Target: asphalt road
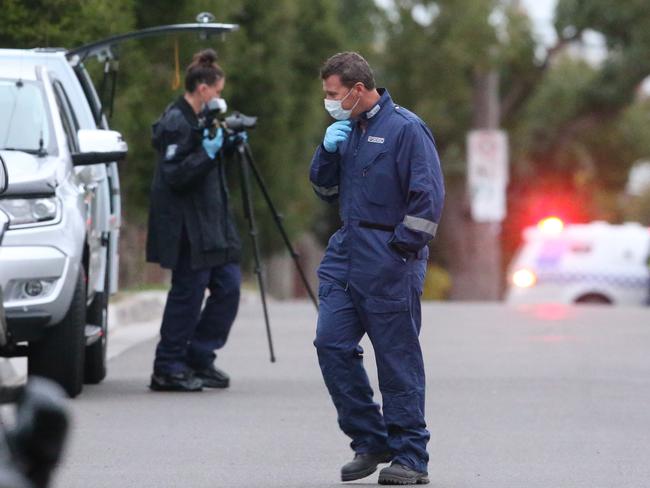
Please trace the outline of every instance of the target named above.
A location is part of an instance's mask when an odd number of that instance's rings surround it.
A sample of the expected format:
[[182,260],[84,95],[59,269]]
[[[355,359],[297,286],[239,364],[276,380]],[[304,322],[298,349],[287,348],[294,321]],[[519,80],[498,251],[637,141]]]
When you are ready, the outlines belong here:
[[[569,308],[560,306],[510,308],[500,305],[458,304],[425,305],[422,338],[427,370],[427,421],[432,434],[429,472],[433,487],[590,487],[650,487],[650,309]],[[229,343],[217,361],[233,377],[230,390],[187,394],[152,393],[146,388],[155,342],[147,339],[111,360],[108,379],[102,385],[87,387],[82,396],[72,402],[74,425],[66,459],[53,484],[58,488],[129,487],[339,487],[339,466],[351,458],[347,439],[337,429],[335,413],[320,377],[312,342],[316,315],[310,303],[273,303],[270,308],[278,362],[269,364],[261,309],[253,302],[243,306]],[[376,385],[374,359],[367,353],[366,364]],[[375,474],[353,485],[375,485]]]

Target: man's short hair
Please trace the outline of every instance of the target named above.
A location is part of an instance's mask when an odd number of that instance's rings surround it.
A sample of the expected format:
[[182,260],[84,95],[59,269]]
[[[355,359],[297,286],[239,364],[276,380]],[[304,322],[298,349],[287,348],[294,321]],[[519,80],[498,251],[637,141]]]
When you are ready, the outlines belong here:
[[324,80],[333,75],[338,75],[343,85],[350,88],[358,82],[362,82],[367,90],[375,89],[375,82],[372,70],[366,60],[359,54],[355,52],[343,52],[334,55],[327,60],[320,69],[321,78]]

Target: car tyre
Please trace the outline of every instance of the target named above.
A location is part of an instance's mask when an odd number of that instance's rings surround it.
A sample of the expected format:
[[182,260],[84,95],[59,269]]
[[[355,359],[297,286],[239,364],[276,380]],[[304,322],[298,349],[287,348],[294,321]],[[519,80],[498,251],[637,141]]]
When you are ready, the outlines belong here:
[[60,384],[70,397],[74,398],[82,391],[84,374],[86,308],[86,281],[84,269],[80,269],[71,304],[65,316],[61,322],[53,326],[46,328],[43,338],[29,343],[28,354],[28,375],[48,378]]
[[595,293],[589,293],[591,294],[584,295],[578,298],[575,302],[577,304],[593,304],[612,305],[612,301],[607,297],[603,295]]

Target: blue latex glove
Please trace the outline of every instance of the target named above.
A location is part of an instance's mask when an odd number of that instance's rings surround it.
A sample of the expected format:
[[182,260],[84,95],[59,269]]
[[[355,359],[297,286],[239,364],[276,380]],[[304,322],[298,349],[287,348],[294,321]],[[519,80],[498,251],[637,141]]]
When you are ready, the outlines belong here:
[[214,159],[221,148],[223,144],[223,130],[219,127],[214,138],[209,138],[209,132],[207,128],[205,128],[203,134],[204,137],[202,141],[203,148],[210,157],[210,158]]
[[348,138],[352,128],[352,122],[349,120],[335,122],[328,127],[325,133],[323,144],[324,149],[328,152],[332,153],[336,152],[339,143],[343,142]]
[[228,141],[230,144],[235,145],[241,142],[247,143],[248,141],[248,135],[246,131],[242,131],[233,134],[229,136]]

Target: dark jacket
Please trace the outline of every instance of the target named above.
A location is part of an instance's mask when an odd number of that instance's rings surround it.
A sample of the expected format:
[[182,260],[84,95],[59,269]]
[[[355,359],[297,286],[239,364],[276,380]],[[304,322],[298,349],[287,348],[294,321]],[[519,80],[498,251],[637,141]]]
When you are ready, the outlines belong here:
[[147,245],[147,261],[160,263],[162,267],[174,269],[177,262],[182,234],[185,233],[190,243],[192,269],[202,269],[240,260],[240,241],[229,206],[228,192],[222,152],[212,160],[202,147],[202,133],[197,116],[184,98],[180,97],[166,109],[162,116],[153,126],[152,142],[159,156],[151,188],[149,222]]

